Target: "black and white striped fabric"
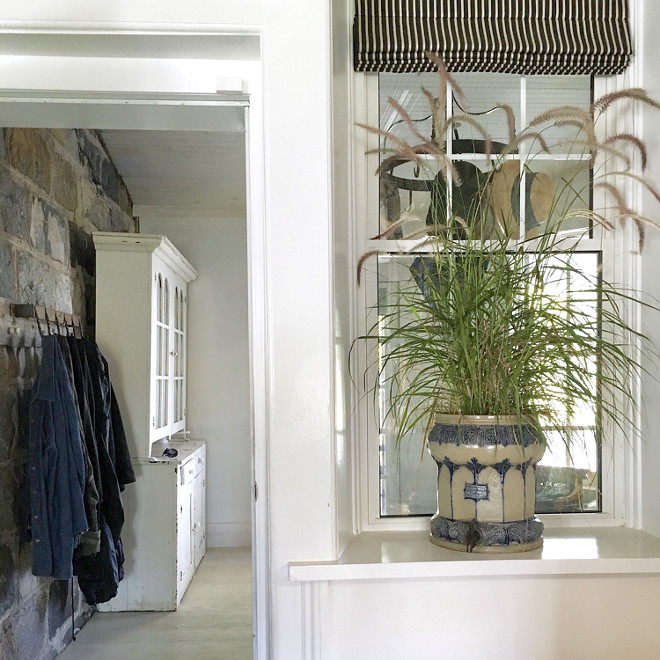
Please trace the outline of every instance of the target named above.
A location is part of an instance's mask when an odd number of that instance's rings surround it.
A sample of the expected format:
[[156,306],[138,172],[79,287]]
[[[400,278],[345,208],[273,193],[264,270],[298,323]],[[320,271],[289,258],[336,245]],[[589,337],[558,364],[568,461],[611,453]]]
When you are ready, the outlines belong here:
[[429,51],[442,56],[449,71],[483,71],[525,74],[585,74],[604,75],[620,73],[627,67],[632,53],[627,0],[356,0],[356,13],[354,25],[354,66],[356,71],[416,72],[433,70],[434,66],[425,55]]

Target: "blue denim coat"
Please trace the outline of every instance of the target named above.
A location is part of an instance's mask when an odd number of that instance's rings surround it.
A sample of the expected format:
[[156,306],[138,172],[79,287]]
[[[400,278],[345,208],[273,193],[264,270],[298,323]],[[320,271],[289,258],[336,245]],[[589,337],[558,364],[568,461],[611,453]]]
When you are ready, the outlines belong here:
[[85,471],[77,409],[66,366],[56,336],[43,336],[42,341],[42,361],[40,373],[33,389],[30,410],[28,455],[33,553],[33,574],[63,580],[72,578],[73,552],[80,534],[88,528],[84,506]]

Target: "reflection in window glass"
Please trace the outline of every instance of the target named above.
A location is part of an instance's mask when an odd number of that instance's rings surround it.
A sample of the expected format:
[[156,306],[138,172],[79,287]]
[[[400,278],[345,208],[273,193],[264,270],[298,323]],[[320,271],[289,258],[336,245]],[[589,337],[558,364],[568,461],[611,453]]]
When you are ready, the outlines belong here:
[[[591,163],[590,154],[580,129],[568,123],[557,122],[541,129],[541,139],[525,140],[501,157],[509,142],[511,128],[518,132],[531,120],[551,107],[564,104],[588,110],[592,96],[591,78],[582,76],[539,76],[523,78],[507,74],[456,74],[456,78],[465,96],[458,97],[450,89],[451,103],[438,111],[445,117],[450,113],[456,118],[447,135],[436,135],[430,105],[424,90],[437,94],[438,78],[436,74],[384,74],[379,75],[380,128],[411,144],[434,143],[449,157],[460,180],[453,184],[444,170],[440,173],[437,159],[430,157],[422,164],[392,158],[396,140],[386,137],[381,138],[380,215],[380,232],[386,231],[392,223],[403,222],[393,238],[405,237],[446,216],[448,209],[446,200],[452,199],[452,210],[462,216],[461,209],[467,209],[476,199],[477,191],[489,190],[488,199],[480,201],[489,207],[488,232],[502,227],[520,236],[516,225],[524,219],[526,234],[531,237],[553,215],[552,200],[559,200],[554,212],[590,204]],[[490,159],[487,154],[483,134],[472,124],[473,120],[479,123],[492,139]],[[566,229],[589,227],[589,220],[576,217]],[[507,104],[511,109],[515,126],[510,127],[508,117],[498,104]],[[434,198],[443,199],[444,207],[433,206],[431,215],[428,208]],[[404,108],[409,121],[402,119],[397,107]],[[569,172],[566,168],[566,160],[576,162]]]
[[[547,150],[542,149],[539,140],[528,140],[502,158],[498,156],[509,139],[509,119],[496,105],[504,102],[512,108],[516,131],[553,106],[568,105],[589,109],[593,94],[591,78],[582,76],[520,76],[505,74],[455,74],[465,96],[458,98],[448,90],[446,107],[438,112],[468,116],[453,123],[447,135],[436,135],[425,89],[437,96],[439,78],[435,73],[409,74],[379,74],[379,126],[409,143],[436,142],[448,156],[461,180],[459,185],[439,172],[438,161],[430,157],[420,165],[392,158],[394,140],[381,139],[380,232],[398,223],[390,238],[405,238],[452,214],[466,217],[464,210],[477,203],[485,206],[479,234],[484,240],[503,230],[512,238],[533,238],[555,214],[591,206],[591,160],[587,149],[582,149],[580,129],[571,125],[550,125],[542,131]],[[601,506],[598,429],[594,410],[576,410],[565,421],[581,430],[582,440],[568,452],[559,433],[548,431],[549,447],[537,473],[537,512],[599,511]],[[383,386],[379,392],[379,454],[380,512],[382,516],[430,514],[436,511],[435,464],[424,450],[423,428],[416,432],[420,436],[403,440],[400,451],[396,446],[396,430],[392,419],[385,419],[388,374],[383,374]],[[389,296],[405,282],[414,286],[410,271],[412,256],[379,256],[377,268],[378,305],[386,305]],[[581,253],[575,255],[584,271],[595,278],[599,276],[600,254]],[[563,281],[559,277],[545,283],[559,295],[579,290],[580,282]],[[563,225],[567,232],[591,230],[589,218],[576,216]],[[480,123],[494,139],[491,158],[485,153],[483,136],[469,121],[470,116]],[[404,109],[410,121],[403,121],[389,98]],[[476,193],[488,189],[487,200]]]

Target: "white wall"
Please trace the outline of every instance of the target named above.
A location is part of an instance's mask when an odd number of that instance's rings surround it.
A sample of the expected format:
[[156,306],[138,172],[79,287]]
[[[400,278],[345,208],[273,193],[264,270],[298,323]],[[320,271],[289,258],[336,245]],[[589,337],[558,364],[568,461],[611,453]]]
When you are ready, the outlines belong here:
[[251,542],[251,496],[252,490],[248,334],[247,261],[247,231],[245,219],[205,218],[158,218],[141,216],[141,232],[167,235],[198,272],[200,276],[188,286],[188,371],[187,416],[191,439],[207,441],[207,503],[206,516],[207,546],[249,546]]
[[660,654],[660,629],[657,625],[659,577],[612,577],[603,579],[585,578],[497,578],[355,581],[330,583],[328,590],[328,607],[321,622],[320,636],[324,641],[322,657],[334,660],[383,660],[388,659],[447,660],[617,660],[623,658],[653,659]]

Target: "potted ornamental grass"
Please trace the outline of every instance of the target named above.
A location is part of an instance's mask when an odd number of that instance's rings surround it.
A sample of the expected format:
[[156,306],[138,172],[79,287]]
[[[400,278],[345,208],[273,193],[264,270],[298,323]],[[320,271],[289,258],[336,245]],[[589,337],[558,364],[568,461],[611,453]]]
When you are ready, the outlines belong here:
[[[397,442],[406,442],[414,430],[423,428],[428,450],[437,464],[438,510],[430,522],[431,541],[447,548],[481,552],[515,552],[541,547],[543,524],[534,516],[536,467],[545,450],[548,436],[560,437],[569,453],[581,442],[580,429],[568,421],[589,410],[599,434],[605,428],[629,429],[639,404],[631,386],[641,367],[640,349],[651,350],[643,336],[630,324],[631,308],[644,304],[635,292],[607,281],[598,269],[586,268],[578,245],[587,238],[611,231],[620,223],[635,223],[641,250],[646,226],[654,223],[629,209],[622,191],[629,182],[638,183],[660,199],[652,185],[631,169],[634,159],[646,166],[646,147],[633,135],[602,136],[598,125],[621,103],[657,104],[638,88],[615,93],[596,100],[588,110],[567,106],[549,109],[517,131],[510,107],[498,105],[509,121],[509,143],[495,147],[488,133],[469,112],[461,88],[436,57],[441,93],[426,93],[433,115],[433,136],[445,136],[456,121],[477,129],[486,164],[476,173],[448,156],[442,138],[424,139],[403,107],[393,100],[389,102],[419,141],[413,144],[382,128],[362,127],[380,136],[384,156],[378,171],[381,181],[402,163],[413,163],[417,171],[428,171],[430,202],[425,228],[406,236],[404,222],[393,222],[378,238],[417,238],[405,264],[410,274],[378,301],[378,319],[361,338],[378,346],[370,369],[378,373],[372,387],[385,419],[396,425]],[[543,132],[557,125],[576,127],[575,136],[561,150],[572,155],[550,185],[535,166],[535,155],[548,151]],[[514,201],[530,191],[529,180],[536,181],[536,214],[521,218]],[[448,87],[461,102],[462,113],[447,118],[445,91]],[[588,201],[598,188],[609,201],[607,211],[593,210]],[[588,163],[590,177],[576,177],[574,163],[579,152]],[[390,252],[385,248],[368,251],[359,261],[358,280],[372,255]],[[508,176],[506,204],[502,204],[501,181]]]

